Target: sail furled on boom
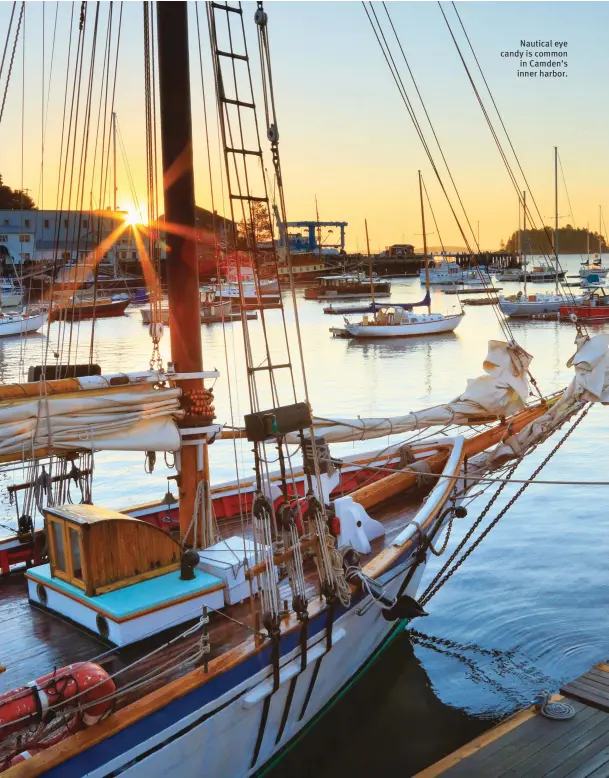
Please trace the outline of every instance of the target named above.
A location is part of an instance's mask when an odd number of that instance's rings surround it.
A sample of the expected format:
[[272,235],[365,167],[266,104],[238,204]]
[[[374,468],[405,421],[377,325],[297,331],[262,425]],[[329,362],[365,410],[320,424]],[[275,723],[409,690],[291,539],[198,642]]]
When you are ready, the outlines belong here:
[[[472,425],[509,416],[523,409],[529,395],[528,370],[532,357],[519,346],[501,341],[490,341],[487,356],[483,364],[484,375],[468,381],[465,391],[451,402],[397,417],[383,418],[333,419],[313,416],[315,434],[324,437],[328,443],[372,439],[394,434],[401,434],[434,426],[461,425]],[[294,440],[289,438],[290,444],[299,442],[294,435]]]
[[512,459],[525,455],[533,445],[537,445],[549,437],[566,421],[575,413],[581,410],[589,403],[609,404],[609,335],[601,334],[591,337],[578,332],[575,342],[577,349],[574,355],[567,361],[567,367],[574,367],[575,374],[569,385],[561,394],[555,403],[550,404],[546,413],[532,421],[519,432],[506,439],[493,450],[472,459],[472,465],[479,471],[487,471],[501,466]]
[[[41,452],[58,453],[74,450],[154,451],[177,451],[180,446],[180,434],[176,421],[184,415],[179,405],[181,389],[168,387],[157,387],[148,380],[115,386],[104,385],[103,376],[84,379],[68,379],[65,385],[81,385],[75,391],[39,394],[17,400],[13,397],[0,401],[0,456],[4,461],[37,455]],[[29,385],[15,385],[16,390]]]

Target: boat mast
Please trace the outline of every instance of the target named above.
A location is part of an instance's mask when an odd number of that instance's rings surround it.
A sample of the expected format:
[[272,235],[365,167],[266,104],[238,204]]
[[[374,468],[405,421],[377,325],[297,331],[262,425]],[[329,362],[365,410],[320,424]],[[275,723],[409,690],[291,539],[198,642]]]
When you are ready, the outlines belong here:
[[116,213],[117,209],[117,169],[116,146],[116,120],[117,116],[116,112],[112,112],[112,132],[113,154],[113,212]]
[[[195,210],[190,89],[187,3],[158,0],[157,5],[157,30],[161,139],[164,192],[165,222],[174,226],[166,232],[167,254],[167,272],[171,353],[175,371],[179,373],[201,373],[203,368],[201,334],[198,266],[194,234]],[[178,479],[180,535],[190,544],[193,536],[188,537],[194,511],[198,482],[208,476],[207,446],[203,446],[203,468],[198,467],[198,446],[186,445],[180,450]],[[198,378],[179,382],[180,387],[186,392],[202,388],[202,380]]]
[[374,314],[374,307],[375,303],[374,290],[373,271],[372,266],[372,259],[370,251],[369,239],[367,223],[367,219],[365,219],[365,229],[367,249],[368,256],[369,274],[371,294],[372,300],[373,312]]
[[555,146],[555,219],[554,242],[555,259],[556,269],[555,268],[556,275],[555,280],[556,288],[556,292],[558,295],[558,269],[559,265],[558,254],[558,218],[559,220],[558,211],[558,148]]
[[603,206],[599,205],[599,264],[603,265],[602,264],[602,207]]
[[424,211],[422,185],[422,177],[420,169],[418,172],[419,178],[420,201],[421,209],[422,229],[423,239],[424,261],[425,272],[426,294],[428,301],[428,314],[431,314],[430,295],[429,264],[428,257],[426,238],[425,218]]
[[523,234],[521,242],[521,259],[524,269],[524,293],[525,299],[527,296],[527,268],[525,248],[526,244],[526,189],[523,192]]
[[[112,134],[113,156],[113,212],[114,216],[113,219],[116,218],[117,206],[117,169],[116,146],[116,122],[117,116],[116,112],[112,112]],[[114,277],[117,278],[118,274],[118,250],[117,246],[114,246]]]

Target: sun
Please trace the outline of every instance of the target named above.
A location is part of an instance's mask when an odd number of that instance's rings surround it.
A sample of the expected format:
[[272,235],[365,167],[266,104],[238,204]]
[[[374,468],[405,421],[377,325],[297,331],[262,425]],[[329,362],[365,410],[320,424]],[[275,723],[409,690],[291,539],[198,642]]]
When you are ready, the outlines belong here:
[[124,216],[125,223],[130,226],[133,226],[142,223],[142,218],[140,214],[133,208],[128,208]]

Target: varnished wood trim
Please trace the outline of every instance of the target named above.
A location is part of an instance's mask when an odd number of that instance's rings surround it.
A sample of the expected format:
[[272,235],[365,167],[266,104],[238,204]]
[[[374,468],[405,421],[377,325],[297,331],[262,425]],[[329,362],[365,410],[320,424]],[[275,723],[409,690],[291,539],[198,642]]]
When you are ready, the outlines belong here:
[[92,603],[84,603],[79,598],[68,592],[46,581],[41,581],[33,576],[26,572],[24,576],[37,584],[39,583],[76,602],[87,607],[96,612],[101,614],[111,621],[118,623],[123,623],[154,612],[160,611],[177,604],[191,600],[204,595],[216,592],[225,588],[226,585],[223,583],[199,592],[189,594],[166,603],[139,611],[137,613],[122,617],[116,617]]
[[[2,778],[37,778],[45,772],[105,740],[175,700],[185,695],[216,677],[232,669],[263,649],[268,641],[260,641],[258,646],[253,636],[242,643],[210,661],[206,675],[198,668],[156,690],[115,713],[107,719],[91,728],[75,734],[60,743],[5,771]],[[509,433],[515,432],[545,412],[548,406],[543,402],[531,409],[525,410],[511,420],[509,425],[500,425],[501,434],[497,442]],[[294,613],[280,623],[282,635],[301,627]],[[471,456],[478,447],[472,442],[494,431],[489,430],[467,440],[464,447],[466,456]],[[319,597],[309,603],[309,616],[313,619],[326,605]],[[390,550],[392,559],[400,557],[404,552],[404,547]],[[379,575],[390,565],[389,559],[374,575]],[[492,442],[479,449],[483,452]],[[430,773],[424,778],[430,778],[434,774]],[[560,397],[559,393],[553,401]],[[381,552],[380,557],[386,552]]]
[[144,572],[119,581],[115,581],[109,584],[95,588],[94,592],[95,596],[103,594],[112,591],[118,590],[142,581],[149,580],[164,574],[178,570],[180,567],[180,562],[176,563]]

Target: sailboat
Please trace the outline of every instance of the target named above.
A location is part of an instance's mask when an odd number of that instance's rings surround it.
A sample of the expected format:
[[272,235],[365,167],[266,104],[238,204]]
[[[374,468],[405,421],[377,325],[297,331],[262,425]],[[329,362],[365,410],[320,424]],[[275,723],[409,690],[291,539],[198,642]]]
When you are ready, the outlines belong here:
[[453,332],[463,319],[464,314],[463,310],[457,314],[447,316],[442,313],[431,313],[429,259],[427,249],[425,226],[425,217],[423,201],[421,171],[418,172],[424,247],[424,267],[426,290],[426,298],[428,310],[427,314],[416,313],[410,308],[401,307],[396,304],[375,305],[374,298],[374,289],[371,276],[372,311],[373,317],[369,319],[367,313],[358,324],[346,322],[344,329],[349,336],[356,338],[388,338],[435,334]]
[[[33,562],[0,601],[3,636],[31,630],[29,641],[11,640],[12,654],[2,657],[6,692],[0,696],[0,769],[9,778],[95,776],[211,778],[253,776],[317,718],[403,624],[426,614],[416,595],[427,560],[453,519],[466,516],[467,481],[520,458],[594,401],[608,402],[598,378],[609,369],[606,340],[578,338],[572,383],[563,391],[529,404],[530,355],[514,343],[491,341],[481,374],[451,403],[392,418],[334,419],[314,416],[304,384],[288,404],[261,405],[260,363],[246,355],[251,405],[238,429],[217,424],[210,385],[219,372],[203,368],[194,230],[194,185],[186,2],[156,2],[163,177],[168,247],[168,288],[172,363],[135,373],[51,379],[40,365],[41,380],[0,387],[0,462],[30,462],[28,482],[14,485],[14,494],[26,493],[19,507],[19,532],[0,540],[0,571],[6,575],[13,561]],[[90,488],[93,451],[175,452],[178,494],[122,513],[92,503]],[[228,108],[237,100],[220,74],[223,60],[236,55],[250,67],[246,48],[233,52],[241,22],[241,7],[217,4],[207,6],[224,143]],[[237,437],[247,439],[254,452],[254,473],[214,488],[211,484],[211,448]],[[398,442],[336,466],[328,446],[337,441],[384,438],[389,434],[403,436]],[[273,112],[268,121],[283,218],[286,222],[273,99],[266,100]],[[237,19],[230,50],[217,48],[216,18]],[[260,3],[255,15],[262,51],[268,53],[267,16]],[[226,178],[233,202],[269,202],[262,194],[237,196],[234,179]],[[251,94],[241,95],[239,110],[255,110]],[[66,500],[71,484],[82,491],[82,503]],[[178,518],[179,540],[167,532],[172,516]],[[263,61],[265,90],[271,85],[269,58]],[[44,533],[34,523],[37,505],[44,515]],[[268,361],[267,376],[287,368]],[[279,464],[276,473],[267,469],[271,453]],[[246,152],[225,144],[225,154]],[[46,667],[36,647],[44,642]],[[258,311],[263,324],[267,312],[262,302]],[[151,29],[147,5],[143,30]],[[247,339],[249,326],[243,311],[242,326]],[[179,159],[181,176],[170,179]],[[299,338],[297,309],[294,305],[295,333]]]
[[[522,278],[525,283],[524,290],[509,296],[499,295],[499,308],[507,316],[511,318],[529,318],[546,314],[558,314],[561,306],[565,304],[565,296],[559,293],[558,286],[559,282],[564,276],[564,272],[559,268],[558,249],[558,150],[555,146],[555,214],[554,251],[556,258],[556,267],[535,267],[528,271],[526,260],[523,264]],[[530,281],[544,281],[547,280],[555,280],[556,290],[553,294],[545,292],[528,295],[526,283]],[[524,215],[524,231],[526,235],[526,191],[522,199]],[[576,303],[583,301],[582,296],[570,296],[571,302]]]

